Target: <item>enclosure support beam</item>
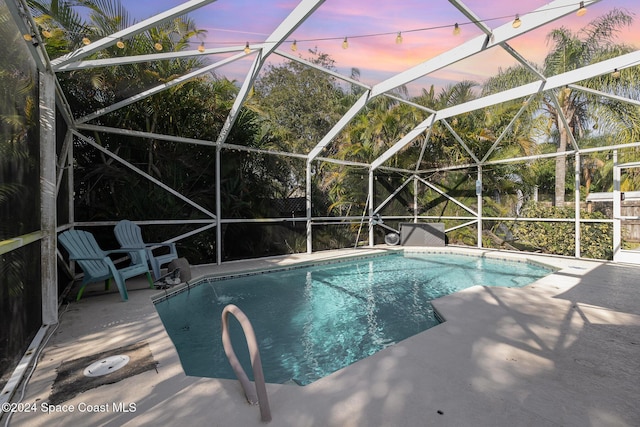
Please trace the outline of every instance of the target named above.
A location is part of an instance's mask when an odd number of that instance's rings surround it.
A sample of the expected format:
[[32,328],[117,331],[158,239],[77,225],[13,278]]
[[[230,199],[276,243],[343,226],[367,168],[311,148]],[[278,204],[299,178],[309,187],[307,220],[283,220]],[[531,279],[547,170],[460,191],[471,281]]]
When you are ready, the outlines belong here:
[[[501,45],[512,39],[563,17],[576,11],[577,5],[575,0],[555,0],[527,14],[522,16],[522,26],[517,29],[513,28],[510,22],[504,24],[492,30],[493,37],[488,38],[486,33],[465,42],[459,46],[417,65],[375,85],[372,90],[372,97],[389,91],[462,60],[490,48],[495,45]],[[451,2],[460,9],[461,1]],[[587,2],[589,4],[597,2],[595,1]]]
[[62,184],[63,175],[65,170],[70,163],[68,161],[68,154],[72,146],[73,138],[71,133],[67,132],[65,136],[64,142],[59,154],[57,163],[56,178],[56,193],[58,193]]
[[40,94],[39,98],[40,132],[40,186],[41,208],[41,230],[43,235],[41,242],[41,282],[42,304],[42,321],[45,326],[58,323],[57,267],[56,248],[57,243],[56,234],[56,143],[55,122],[55,79],[53,73],[41,72],[39,76],[40,80],[39,87]]
[[[68,216],[68,222],[71,224],[75,223],[76,218],[75,215],[75,199],[74,194],[75,190],[74,169],[75,171],[74,164],[75,164],[74,160],[75,156],[73,143],[72,143],[67,154],[68,169],[67,178],[67,184],[68,192],[67,196]],[[75,272],[75,261],[71,264],[73,265],[72,272]],[[72,136],[69,131],[67,137],[72,138]]]
[[218,217],[207,209],[203,207],[169,186],[138,168],[131,163],[125,160],[111,151],[98,144],[92,139],[82,134],[75,131],[71,132],[86,143],[120,163],[129,169],[142,176],[156,185],[173,195],[210,217],[217,220]]
[[160,23],[167,21],[179,16],[184,15],[217,0],[190,0],[171,9],[156,15],[103,38],[52,61],[53,67],[60,67],[68,63],[77,61],[83,58],[108,47],[115,44],[120,38],[125,39],[136,35],[156,26]]
[[[417,174],[420,169],[420,166],[422,163],[431,134],[433,130],[433,123],[435,122],[432,122],[427,131],[422,143],[421,150],[420,154],[416,162],[415,167],[415,171]],[[435,118],[435,113],[434,113],[429,117],[434,118]]]
[[330,143],[361,109],[365,106],[369,99],[370,91],[365,91],[360,97],[352,106],[340,119],[334,126],[322,139],[309,153],[308,156],[309,160],[315,160],[319,155],[326,147]]
[[441,122],[449,131],[457,142],[460,144],[467,153],[472,158],[475,163],[479,163],[480,161],[472,150],[468,146],[464,141],[448,122],[445,118]]
[[[390,195],[379,205],[375,209],[372,214],[373,215],[378,214],[389,202],[393,200],[398,193],[413,180],[414,184],[414,203],[418,204],[417,203],[417,184],[415,179],[415,175],[412,176],[405,180],[405,182],[396,188],[396,190]],[[414,210],[414,216],[417,216],[417,210]],[[418,221],[413,221],[416,222]]]
[[[222,218],[221,195],[221,147],[217,146],[215,149],[215,165],[216,170],[215,187],[215,214],[217,219]],[[222,248],[223,244],[222,237],[222,224],[218,219],[216,226],[216,262],[219,266],[222,261]]]
[[225,143],[231,129],[238,117],[245,101],[267,58],[292,33],[319,7],[324,3],[324,0],[302,0],[296,7],[281,23],[265,41],[263,46],[258,53],[250,70],[246,77],[222,128],[217,140],[217,144]]
[[621,198],[621,174],[620,169],[618,166],[618,150],[614,150],[613,153],[613,220],[613,258],[615,262],[622,246],[621,231]]
[[306,161],[306,194],[305,198],[306,204],[306,233],[307,249],[307,253],[312,253],[313,249],[312,242],[312,184],[312,168],[311,161]]
[[115,103],[107,107],[101,108],[86,116],[76,120],[76,124],[82,124],[109,113],[129,105],[147,98],[163,91],[179,85],[196,77],[203,75],[216,69],[222,66],[233,62],[246,56],[243,52],[228,58],[226,58],[215,63],[194,71],[162,84],[142,92],[131,97]]
[[431,125],[428,123],[481,109],[508,101],[533,95],[546,90],[550,90],[563,87],[578,81],[604,74],[609,73],[616,68],[622,68],[640,61],[640,50],[635,51],[615,58],[606,60],[548,78],[547,81],[538,81],[473,100],[440,110],[437,114],[421,123],[375,160],[372,164],[375,168],[380,166]]
[[413,200],[414,198],[414,207],[413,212],[414,210],[414,215],[413,222],[415,223],[419,222],[417,220],[419,210],[418,209],[418,181],[414,175],[412,178],[414,190],[414,195]]
[[574,171],[574,189],[575,211],[575,257],[580,259],[581,253],[581,237],[580,230],[581,226],[580,205],[580,176],[581,172],[580,161],[581,161],[579,152],[575,152]]
[[482,165],[478,165],[476,186],[477,204],[478,205],[477,212],[478,217],[477,226],[477,244],[478,248],[482,248],[483,221],[482,214],[483,210],[482,185]]
[[461,202],[456,199],[433,184],[426,180],[416,175],[417,179],[424,184],[452,202],[456,204],[468,212],[475,217],[479,217],[479,212],[475,211]]
[[[67,199],[68,219],[67,217],[68,224],[75,224],[75,203],[74,190],[75,186],[74,175],[74,157],[73,134],[69,129],[65,138],[72,140],[66,155],[68,168],[67,179]],[[75,277],[76,267],[75,261],[69,261],[69,268],[72,277]]]
[[373,223],[374,207],[374,193],[375,195],[374,186],[374,169],[370,168],[369,170],[368,189],[369,193],[368,198],[369,202],[368,207],[368,213],[369,221],[368,219],[369,229],[369,247],[374,247],[374,227]]

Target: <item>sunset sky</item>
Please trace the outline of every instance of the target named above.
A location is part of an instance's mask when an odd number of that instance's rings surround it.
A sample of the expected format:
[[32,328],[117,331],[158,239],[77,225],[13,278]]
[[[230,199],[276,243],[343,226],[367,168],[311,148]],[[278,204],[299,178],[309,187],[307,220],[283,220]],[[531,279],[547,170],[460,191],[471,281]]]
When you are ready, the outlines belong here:
[[[338,72],[349,75],[353,66],[360,71],[360,80],[368,84],[375,84],[439,54],[481,34],[475,26],[446,0],[405,0],[401,1],[377,0],[354,0],[348,1],[328,0],[292,34],[289,41],[297,40],[297,55],[308,58],[307,49],[317,48],[335,60]],[[299,3],[293,0],[218,0],[190,14],[200,29],[208,30],[202,40],[208,48],[262,42]],[[634,24],[620,33],[619,41],[640,49],[640,0],[604,0],[596,4],[588,6],[588,13],[580,18],[573,13],[555,22],[512,40],[508,43],[530,61],[541,64],[550,47],[545,37],[552,29],[564,26],[576,32],[596,18],[615,8],[626,10],[634,15]],[[412,83],[410,90],[414,93],[433,84],[438,88],[465,79],[481,82],[502,68],[515,64],[514,60],[501,49],[493,48],[471,60],[466,60]],[[548,3],[543,0],[465,0],[464,4],[471,8],[491,29],[513,20],[516,14],[523,16]],[[138,22],[181,3],[177,0],[122,1]],[[221,69],[218,73],[231,79],[242,80],[252,58],[250,54],[248,58]],[[452,35],[454,23],[459,23],[462,32],[457,36]],[[397,32],[402,32],[403,43],[395,44]],[[341,48],[344,37],[348,37],[349,49]],[[289,51],[291,42],[280,47]],[[213,62],[224,58],[211,57]]]

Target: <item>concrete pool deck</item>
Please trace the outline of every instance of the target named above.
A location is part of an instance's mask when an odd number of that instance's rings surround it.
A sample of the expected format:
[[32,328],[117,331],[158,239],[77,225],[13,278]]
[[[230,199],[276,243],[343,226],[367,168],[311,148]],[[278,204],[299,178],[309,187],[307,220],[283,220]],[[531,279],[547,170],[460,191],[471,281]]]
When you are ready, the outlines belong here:
[[[267,384],[272,419],[269,426],[368,426],[414,427],[419,426],[640,426],[640,267],[527,254],[449,247],[445,251],[524,258],[552,266],[559,270],[527,287],[518,289],[477,286],[434,301],[434,305],[445,322],[306,386]],[[44,349],[21,402],[30,406],[12,416],[9,426],[147,426],[170,425],[244,427],[261,425],[259,407],[247,404],[238,381],[185,376],[178,355],[153,306],[152,298],[160,293],[147,287],[143,278],[127,281],[130,301],[122,303],[116,291],[107,294],[96,292],[100,285],[90,285],[81,301],[62,305],[60,323]],[[46,405],[62,363],[142,342],[148,343],[156,368],[81,392],[55,407]],[[220,266],[192,266],[192,277],[210,273],[221,274],[387,250],[383,248],[323,252],[227,263]],[[0,422],[5,427],[6,414]],[[45,413],[45,409],[61,411]]]

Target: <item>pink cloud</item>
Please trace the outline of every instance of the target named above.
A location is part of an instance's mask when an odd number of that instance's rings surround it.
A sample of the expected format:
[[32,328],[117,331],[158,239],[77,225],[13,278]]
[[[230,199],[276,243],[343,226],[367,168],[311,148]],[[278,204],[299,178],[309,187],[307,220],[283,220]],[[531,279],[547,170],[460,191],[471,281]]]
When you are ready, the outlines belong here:
[[[349,74],[352,67],[359,68],[363,81],[372,84],[377,83],[438,55],[482,33],[446,0],[405,0],[401,2],[390,2],[386,0],[353,0],[348,2],[327,1],[291,35],[290,40],[297,40],[298,52],[304,56],[307,49],[317,48],[331,56],[340,72]],[[266,2],[259,0],[240,0],[232,2],[221,0],[211,4],[192,14],[200,27],[208,29],[206,42],[209,47],[262,41],[299,3],[293,0]],[[626,9],[637,14],[640,10],[637,0],[607,0],[588,6],[588,14],[580,19],[573,12],[560,20],[508,42],[528,60],[541,65],[550,48],[545,40],[550,29],[565,26],[576,32],[587,23],[614,7]],[[498,71],[499,67],[505,68],[515,63],[512,57],[497,49],[474,60],[468,60],[437,72],[434,78],[425,81],[454,82],[463,77],[481,82]],[[510,22],[517,12],[521,17],[546,4],[548,0],[493,1],[481,0],[464,0],[466,4],[491,28]],[[640,25],[636,24],[621,34],[620,40],[632,45],[640,46]],[[460,22],[462,34],[455,38],[451,33],[455,22]],[[403,42],[400,46],[394,42],[398,31],[402,31]],[[341,49],[342,39],[349,36],[349,49]],[[287,43],[281,49],[289,49]]]

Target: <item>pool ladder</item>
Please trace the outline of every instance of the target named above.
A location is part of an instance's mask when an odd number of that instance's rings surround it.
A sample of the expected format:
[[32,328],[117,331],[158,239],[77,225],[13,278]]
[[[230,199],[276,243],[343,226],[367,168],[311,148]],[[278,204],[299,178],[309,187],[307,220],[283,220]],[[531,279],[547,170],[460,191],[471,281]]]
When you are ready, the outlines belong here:
[[[246,315],[236,305],[230,304],[223,309],[222,316],[222,340],[225,353],[237,377],[241,384],[248,402],[251,404],[259,404],[262,422],[267,422],[272,421],[262,366],[256,337],[251,323]],[[255,382],[255,390],[251,387],[251,383],[235,354],[228,331],[228,323],[227,319],[229,314],[232,314],[239,322],[243,330],[247,343],[251,360]]]

